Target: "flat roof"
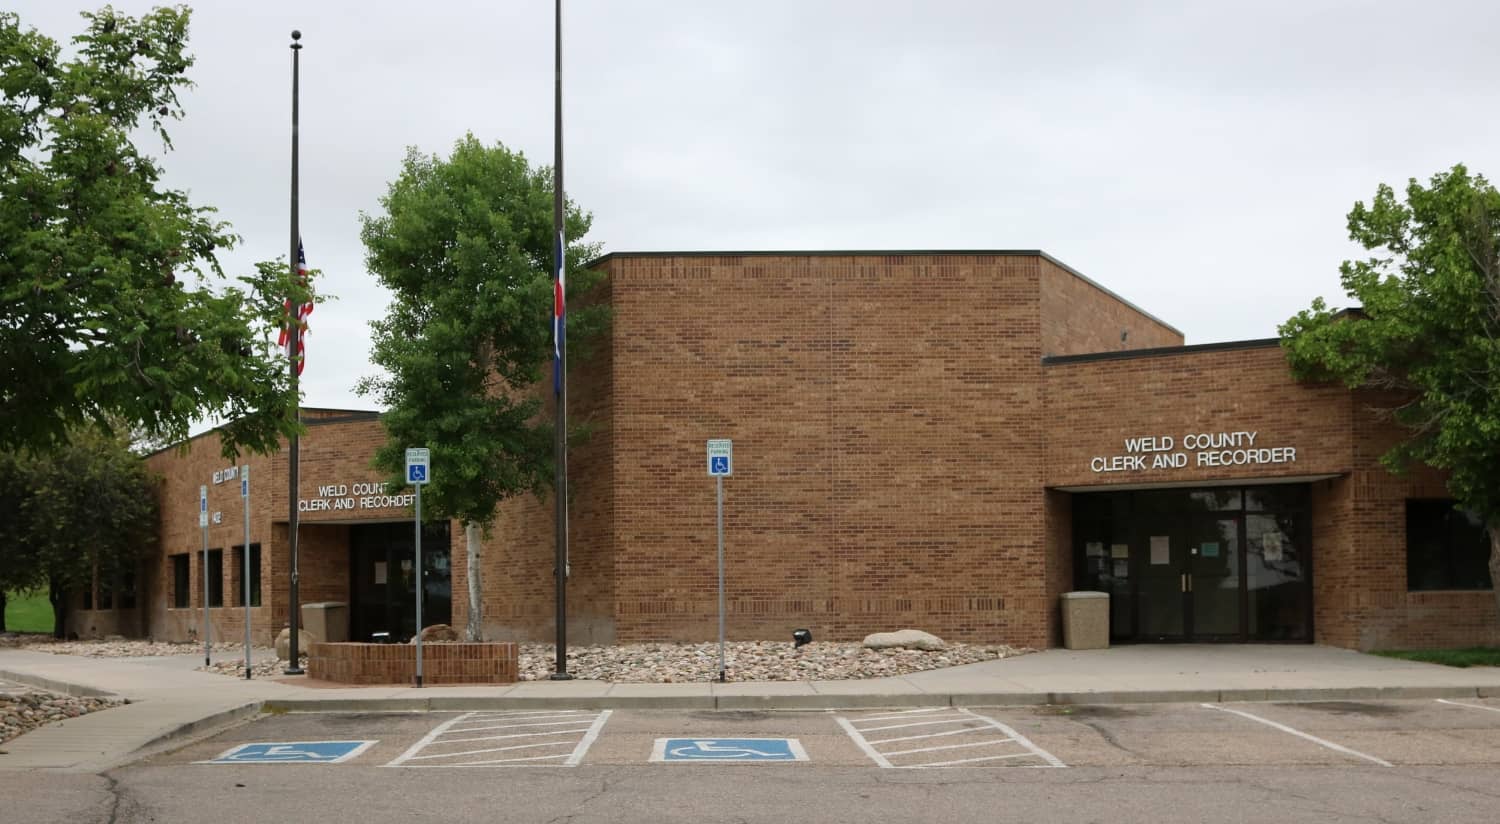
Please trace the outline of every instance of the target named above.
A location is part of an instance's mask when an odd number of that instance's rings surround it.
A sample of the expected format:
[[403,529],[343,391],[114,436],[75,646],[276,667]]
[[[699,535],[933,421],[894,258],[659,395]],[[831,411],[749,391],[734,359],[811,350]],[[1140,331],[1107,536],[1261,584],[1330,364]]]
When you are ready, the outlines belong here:
[[1181,330],[1144,309],[1053,256],[1039,249],[905,249],[866,249],[862,250],[757,250],[723,251],[690,250],[684,251],[640,251],[610,252],[588,262],[585,266],[592,268],[613,258],[730,257],[861,257],[884,256],[960,256],[1035,257],[1041,258],[1064,270],[1130,308],[1179,335],[1184,335]]
[[1054,356],[1043,356],[1042,361],[1043,365],[1057,365],[1073,363],[1159,357],[1220,351],[1279,347],[1281,342],[1280,338],[1264,338],[1168,347],[1116,350],[1094,353]]
[[[299,409],[303,412],[340,413],[323,418],[303,419],[303,426],[310,426],[359,420],[378,419],[382,413],[376,411],[326,407],[312,407],[304,406]],[[148,458],[170,450],[179,449],[197,439],[221,430],[227,423],[221,424],[188,437],[188,438],[143,454],[142,458]]]

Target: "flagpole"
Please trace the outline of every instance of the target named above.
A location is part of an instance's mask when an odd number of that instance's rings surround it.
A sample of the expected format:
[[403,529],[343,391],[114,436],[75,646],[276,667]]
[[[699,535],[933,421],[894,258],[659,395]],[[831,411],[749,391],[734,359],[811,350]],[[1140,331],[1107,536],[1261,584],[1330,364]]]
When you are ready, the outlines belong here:
[[554,200],[555,264],[554,279],[555,347],[554,382],[556,398],[555,465],[556,550],[555,557],[556,616],[556,665],[551,680],[570,680],[566,662],[566,582],[568,570],[567,471],[567,403],[565,331],[566,327],[564,191],[563,182],[562,83],[562,0],[555,0],[555,113],[554,136]]
[[[288,540],[290,559],[289,636],[289,661],[284,673],[288,675],[300,675],[299,620],[298,511],[300,455],[299,438],[295,429],[289,439],[288,464],[289,493]],[[298,280],[299,209],[298,144],[299,86],[300,30],[291,32],[293,58],[291,157],[290,248],[288,261],[293,284]],[[300,308],[302,301],[300,297],[287,319],[290,329],[288,355],[289,378],[294,402],[295,423],[300,426],[300,401],[298,360],[301,350]]]

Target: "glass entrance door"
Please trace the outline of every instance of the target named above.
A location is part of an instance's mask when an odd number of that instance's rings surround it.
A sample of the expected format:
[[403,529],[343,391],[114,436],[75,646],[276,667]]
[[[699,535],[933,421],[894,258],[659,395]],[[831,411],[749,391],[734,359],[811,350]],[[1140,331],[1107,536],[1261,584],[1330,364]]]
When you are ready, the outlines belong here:
[[1186,566],[1183,573],[1188,605],[1188,637],[1194,640],[1240,640],[1243,636],[1241,572],[1242,525],[1240,516],[1220,516],[1199,514],[1192,516],[1187,543]]
[[1242,635],[1241,606],[1241,551],[1240,517],[1211,513],[1163,513],[1143,523],[1130,550],[1136,575],[1140,633],[1144,640],[1169,641],[1239,640]]
[[[413,525],[409,523],[356,524],[350,531],[351,588],[351,641],[384,640],[394,642],[407,642],[416,632],[415,600],[416,584]],[[448,521],[424,524],[423,533],[423,625],[451,622],[451,596],[449,536]]]
[[1135,571],[1137,608],[1139,617],[1139,636],[1146,640],[1165,641],[1181,641],[1190,638],[1191,629],[1187,585],[1189,535],[1165,513],[1153,513],[1152,517],[1141,524],[1130,546],[1131,568]]
[[1310,494],[1307,486],[1290,484],[1273,486],[1233,486],[1077,494],[1072,499],[1076,587],[1110,593],[1111,637],[1114,642],[1149,641],[1307,641],[1312,639]]

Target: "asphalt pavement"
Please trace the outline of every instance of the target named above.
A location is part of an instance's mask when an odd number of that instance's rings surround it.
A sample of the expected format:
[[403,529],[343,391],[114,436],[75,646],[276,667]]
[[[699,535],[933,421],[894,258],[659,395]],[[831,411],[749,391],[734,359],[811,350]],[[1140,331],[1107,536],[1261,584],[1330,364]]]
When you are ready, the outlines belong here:
[[614,684],[596,681],[538,681],[499,686],[414,688],[410,686],[356,687],[313,683],[304,678],[250,681],[191,669],[191,655],[180,661],[99,659],[0,649],[0,678],[71,693],[121,695],[131,704],[40,728],[8,743],[0,769],[56,769],[99,772],[269,710],[335,712],[601,710],[769,711],[792,710],[923,709],[1014,705],[1209,704],[1279,701],[1374,701],[1400,699],[1479,701],[1500,696],[1500,670],[1493,668],[1456,669],[1309,645],[1142,646],[1086,651],[1055,650],[898,677],[848,681],[750,682],[679,684]]
[[[1500,799],[1493,780],[1500,763],[1500,699],[1412,700],[1010,706],[798,711],[577,709],[399,713],[274,713],[98,776],[62,775],[74,787],[67,799],[47,798],[0,773],[0,803],[24,804],[29,822],[250,822],[305,819],[309,814],[370,822],[487,820],[597,822],[809,821],[900,822],[1110,821],[1115,822],[1495,822]],[[335,742],[355,754],[345,760],[328,760]]]

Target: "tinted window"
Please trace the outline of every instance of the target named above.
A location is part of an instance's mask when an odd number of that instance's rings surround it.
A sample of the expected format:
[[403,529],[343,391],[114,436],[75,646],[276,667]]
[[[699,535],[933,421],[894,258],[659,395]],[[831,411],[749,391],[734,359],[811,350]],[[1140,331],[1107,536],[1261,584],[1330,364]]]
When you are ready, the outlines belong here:
[[1412,591],[1456,589],[1492,589],[1488,566],[1490,547],[1483,525],[1477,516],[1455,508],[1453,500],[1407,500],[1406,520],[1408,589]]
[[208,552],[208,607],[223,607],[223,550],[215,549]]
[[173,588],[172,593],[172,605],[176,608],[186,608],[190,606],[190,579],[189,556],[185,554],[171,555]]
[[[261,546],[257,544],[250,544],[250,559],[249,578],[250,590],[248,606],[261,607]],[[234,599],[242,606],[246,605],[243,589],[246,578],[244,551],[243,545],[232,548],[235,563],[237,585]]]

